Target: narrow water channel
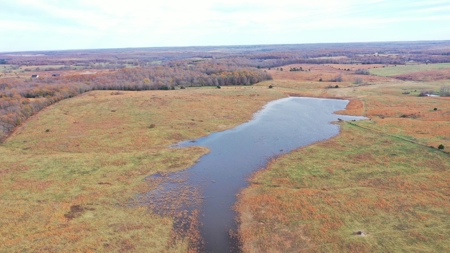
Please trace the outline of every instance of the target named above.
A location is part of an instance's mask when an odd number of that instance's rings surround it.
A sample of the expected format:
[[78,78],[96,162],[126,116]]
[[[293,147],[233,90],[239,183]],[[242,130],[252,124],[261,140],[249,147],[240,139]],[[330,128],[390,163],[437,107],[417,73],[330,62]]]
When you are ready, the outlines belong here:
[[[273,157],[312,143],[330,138],[339,133],[339,126],[331,123],[339,118],[345,120],[358,120],[364,117],[347,116],[332,114],[336,111],[344,109],[349,101],[343,100],[289,97],[268,103],[262,110],[255,114],[252,120],[233,129],[212,134],[202,138],[177,144],[174,148],[179,148],[191,146],[203,146],[209,148],[210,152],[202,157],[194,166],[182,172],[152,176],[154,180],[161,179],[163,183],[156,189],[145,196],[152,201],[155,212],[165,213],[165,208],[174,211],[187,214],[184,218],[198,211],[198,216],[200,223],[200,235],[204,243],[201,250],[205,252],[239,252],[236,242],[230,234],[236,232],[237,226],[235,221],[236,213],[231,209],[237,200],[236,195],[242,189],[248,186],[247,180],[252,173],[266,166],[267,162]],[[189,222],[179,220],[179,229],[189,229]],[[193,199],[202,200],[197,202]]]

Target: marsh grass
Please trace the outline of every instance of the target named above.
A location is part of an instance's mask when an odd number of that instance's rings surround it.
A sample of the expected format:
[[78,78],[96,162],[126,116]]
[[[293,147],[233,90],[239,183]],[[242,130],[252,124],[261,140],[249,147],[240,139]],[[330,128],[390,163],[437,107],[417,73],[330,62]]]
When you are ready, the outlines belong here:
[[[241,223],[240,233],[244,242],[244,252],[298,252],[299,247],[306,252],[377,252],[424,251],[444,252],[450,250],[450,244],[446,238],[450,234],[448,217],[450,188],[448,188],[450,160],[447,154],[419,145],[369,131],[343,123],[341,134],[333,139],[304,148],[275,160],[264,170],[255,174],[251,181],[252,186],[243,191],[238,207],[241,212]],[[358,236],[353,233],[359,231],[364,231],[368,236]]]
[[[369,85],[354,85],[343,83],[344,88],[324,90],[323,84],[311,82],[298,74],[282,73],[272,81],[280,91],[322,97],[337,97],[352,98],[347,109],[338,113],[367,116],[370,120],[354,122],[341,122],[341,134],[329,140],[303,148],[272,160],[266,168],[254,174],[250,179],[251,186],[241,192],[236,208],[239,214],[240,226],[239,230],[244,252],[446,252],[450,250],[450,244],[447,239],[450,234],[450,225],[448,217],[450,198],[449,178],[450,155],[437,149],[439,144],[450,145],[450,99],[441,97],[417,97],[421,88],[435,89],[447,81],[421,82],[406,82],[390,79],[373,79]],[[359,235],[357,231],[362,231],[365,235]],[[410,91],[404,96],[403,91]],[[329,75],[337,74],[336,70]]]
[[[174,217],[157,215],[144,206],[133,204],[138,193],[143,193],[156,186],[145,181],[146,177],[153,174],[181,170],[189,167],[202,155],[208,152],[206,148],[195,147],[171,149],[169,145],[233,127],[247,121],[267,102],[285,96],[281,92],[259,89],[212,89],[190,89],[174,91],[124,92],[119,96],[114,95],[109,91],[95,91],[70,99],[64,100],[40,112],[16,130],[0,147],[0,205],[2,209],[0,220],[0,236],[1,251],[12,252],[119,252],[127,251],[146,252],[188,252],[192,241],[188,236],[178,236],[173,229]],[[152,123],[155,127],[149,128]]]

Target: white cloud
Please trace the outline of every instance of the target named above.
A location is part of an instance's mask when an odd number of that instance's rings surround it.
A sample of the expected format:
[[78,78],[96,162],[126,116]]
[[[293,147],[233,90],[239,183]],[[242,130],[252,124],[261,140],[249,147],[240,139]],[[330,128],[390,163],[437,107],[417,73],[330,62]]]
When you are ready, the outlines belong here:
[[[364,2],[357,0],[326,1],[322,0],[311,1],[303,0],[265,1],[261,0],[195,1],[168,0],[155,2],[136,0],[118,1],[94,0],[61,1],[57,0],[17,0],[0,3],[0,22],[2,22],[0,51],[44,49],[155,46],[170,46],[238,44],[298,43],[346,41],[355,37],[354,31],[371,30],[367,35],[366,40],[375,40],[386,37],[388,33],[383,34],[383,29],[390,28],[390,34],[396,34],[395,39],[412,37],[405,32],[419,21],[440,24],[442,31],[434,37],[430,37],[429,31],[417,28],[415,32],[417,38],[424,39],[420,34],[427,35],[426,39],[442,38],[445,33],[450,40],[448,29],[438,22],[448,22],[448,16],[444,12],[450,9],[448,1],[369,0]],[[337,34],[331,38],[326,38],[328,33]],[[23,41],[29,35],[28,44]]]

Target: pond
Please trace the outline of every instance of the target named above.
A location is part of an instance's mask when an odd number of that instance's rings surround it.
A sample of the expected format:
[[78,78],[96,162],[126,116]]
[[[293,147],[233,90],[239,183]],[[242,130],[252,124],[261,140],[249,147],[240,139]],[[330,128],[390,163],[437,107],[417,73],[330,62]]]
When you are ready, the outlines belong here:
[[208,148],[211,152],[201,157],[195,165],[185,171],[160,175],[152,175],[151,180],[161,180],[158,188],[146,194],[145,198],[151,202],[153,210],[162,214],[176,214],[176,229],[188,231],[194,226],[192,222],[194,216],[198,217],[200,236],[203,241],[201,252],[239,252],[237,241],[232,235],[237,232],[236,215],[232,208],[236,202],[239,191],[248,186],[248,178],[254,172],[265,167],[270,159],[298,148],[304,146],[333,137],[339,133],[339,125],[330,123],[339,119],[346,120],[356,120],[365,119],[364,117],[346,116],[333,114],[333,112],[345,109],[348,101],[344,100],[309,98],[289,97],[268,103],[263,109],[255,114],[252,120],[233,129],[211,134],[205,137],[177,144],[173,148],[181,148],[191,146],[203,146]]

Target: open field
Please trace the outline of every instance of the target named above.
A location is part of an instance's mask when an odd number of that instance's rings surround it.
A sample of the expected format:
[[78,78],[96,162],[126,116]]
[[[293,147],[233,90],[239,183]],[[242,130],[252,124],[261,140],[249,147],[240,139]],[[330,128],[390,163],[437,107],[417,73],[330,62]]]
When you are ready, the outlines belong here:
[[[7,65],[0,65],[0,78],[17,77],[24,79],[31,79],[31,75],[37,74],[41,78],[52,78],[52,74],[58,73],[64,76],[84,74],[87,73],[95,74],[100,73],[106,73],[115,71],[120,68],[105,67],[107,66],[103,64],[92,64],[91,66],[61,65],[53,65],[33,66],[21,65],[23,66]],[[128,66],[122,65],[126,68],[133,68],[133,66]]]
[[112,252],[135,251],[142,252],[150,249],[154,252],[187,252],[188,239],[179,239],[172,230],[172,218],[154,215],[144,207],[130,207],[134,196],[151,188],[143,179],[147,176],[159,172],[175,171],[189,167],[207,150],[203,148],[169,149],[168,146],[182,140],[200,137],[209,133],[231,128],[247,120],[267,102],[285,96],[279,92],[265,88],[242,87],[217,89],[191,89],[171,91],[125,92],[95,91],[55,104],[30,119],[13,133],[0,147],[1,176],[0,181],[0,203],[2,210],[0,225],[2,251],[13,252],[58,252],[62,251],[81,252]]
[[[317,96],[350,98],[351,102],[344,113],[367,116],[371,120],[341,123],[341,134],[335,138],[303,148],[275,159],[265,169],[258,172],[250,179],[251,186],[243,190],[236,208],[240,214],[240,234],[245,252],[446,252],[450,250],[448,238],[450,234],[450,186],[450,155],[437,149],[441,143],[447,150],[450,146],[450,98],[440,97],[418,97],[420,89],[438,89],[443,85],[449,85],[448,81],[422,83],[389,79],[372,79],[364,85],[356,85],[346,80],[352,75],[337,71],[333,72],[328,70],[321,75],[343,74],[344,81],[339,83],[339,88],[326,89],[327,83],[312,81],[320,75],[307,78],[315,73],[273,72],[274,80],[265,82],[270,83],[277,89],[294,94]],[[361,230],[365,235],[354,234]]]
[[[12,64],[0,64],[0,78],[9,78],[13,77],[15,78],[30,79],[32,75],[36,74],[40,76],[40,78],[52,78],[52,74],[57,73],[66,76],[90,73],[92,74],[113,72],[119,69],[128,68],[135,68],[139,66],[130,63],[126,63],[118,64],[117,62],[113,63],[102,62],[98,63],[86,61],[87,62],[75,63],[69,61],[76,60],[81,60],[79,59],[61,59],[61,61],[67,61],[71,64],[45,64],[41,65],[19,64],[14,65]],[[123,60],[127,62],[132,62],[132,59]]]
[[27,65],[24,65],[19,67],[19,69],[22,71],[35,71],[46,70],[50,70],[61,69],[65,67],[65,65],[51,65],[37,66]]
[[[358,94],[354,94],[353,91],[356,88],[374,85],[381,82],[388,83],[395,81],[391,78],[369,75],[359,75],[354,73],[354,71],[346,71],[337,67],[326,65],[294,64],[283,67],[283,71],[272,69],[268,71],[274,79],[256,84],[256,86],[267,86],[272,85],[275,89],[279,89],[285,92],[302,96],[323,97],[345,97],[349,98]],[[295,67],[297,68],[301,67],[307,71],[290,72],[289,69]],[[331,80],[337,77],[341,77],[342,81],[336,82]],[[361,83],[357,85],[354,83],[357,78],[361,79]],[[338,85],[340,89],[328,88],[330,87],[334,87]]]
[[[450,163],[450,97],[418,97],[422,91],[439,91],[440,87],[450,86],[450,66],[447,62],[448,55],[436,53],[432,43],[416,42],[401,48],[377,43],[340,45],[344,49],[335,54],[331,45],[294,45],[220,48],[124,49],[48,52],[37,55],[21,54],[0,54],[8,62],[0,67],[0,107],[0,125],[6,139],[0,146],[0,205],[2,209],[0,220],[0,252],[149,252],[195,252],[196,228],[191,226],[186,234],[174,230],[174,216],[157,215],[138,203],[137,196],[156,187],[158,182],[144,180],[148,175],[186,169],[209,150],[199,147],[170,150],[169,145],[231,128],[245,122],[267,102],[289,95],[349,99],[350,103],[341,114],[364,115],[371,120],[354,122],[340,122],[341,134],[329,140],[306,147],[274,159],[268,166],[249,179],[251,186],[243,190],[236,207],[241,222],[239,234],[245,252],[450,252],[450,187],[449,173]],[[28,72],[17,68],[24,66],[72,66],[60,71],[61,77],[51,78],[52,71]],[[434,64],[389,67],[410,58],[418,63],[432,58]],[[175,89],[168,91],[123,91],[144,89],[145,84],[153,88]],[[256,85],[253,73],[271,74]],[[438,53],[446,53],[450,47],[448,42],[440,42]],[[375,57],[372,52],[387,52],[385,57]],[[40,74],[40,79],[31,79],[31,74]],[[362,72],[357,69],[368,69],[371,74]],[[419,54],[409,54],[413,47]],[[288,71],[300,67],[303,71]],[[119,65],[128,69],[115,69]]]
[[[448,155],[436,150],[354,126],[343,122],[341,134],[333,139],[305,148],[279,158],[251,179],[252,186],[243,191],[238,208],[242,223],[240,231],[244,244],[244,252],[446,252],[450,250],[448,238],[450,234],[449,175],[450,160]],[[367,236],[355,235],[356,231],[363,231]]]
[[433,70],[448,69],[450,68],[450,63],[438,63],[436,64],[427,64],[407,65],[391,66],[382,68],[372,69],[370,71],[371,74],[381,76],[393,76],[412,73],[415,72],[421,72]]
[[326,64],[326,66],[330,66],[336,69],[349,69],[352,71],[356,70],[357,69],[368,69],[381,68],[385,65],[379,64]]

